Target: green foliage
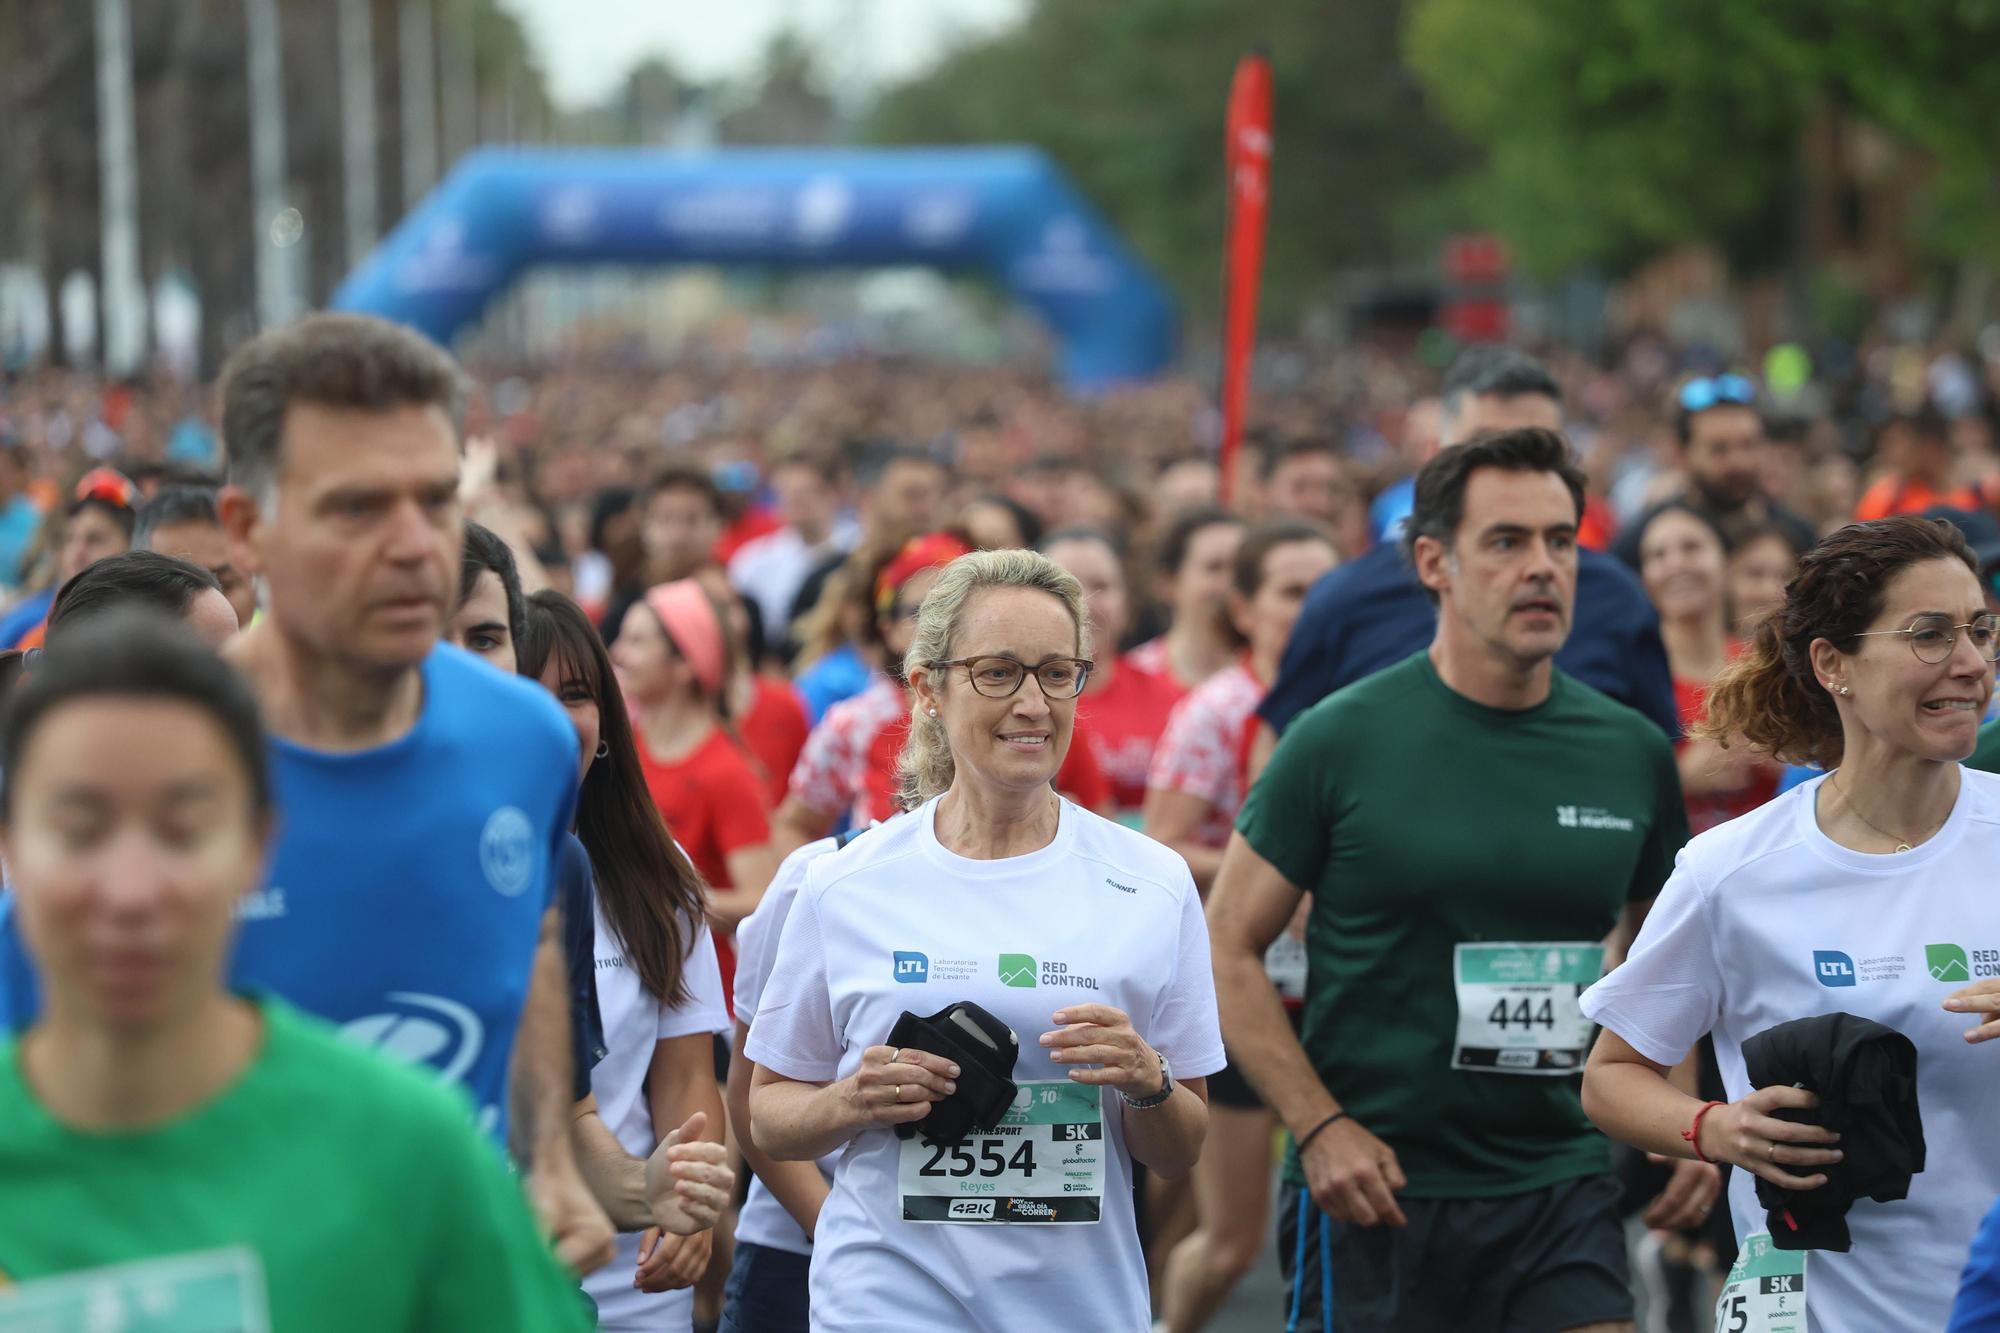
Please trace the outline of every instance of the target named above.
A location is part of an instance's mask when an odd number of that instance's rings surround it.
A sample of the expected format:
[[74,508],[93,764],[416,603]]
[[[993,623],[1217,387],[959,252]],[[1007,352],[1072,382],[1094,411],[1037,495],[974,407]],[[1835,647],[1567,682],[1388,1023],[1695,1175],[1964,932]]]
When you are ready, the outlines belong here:
[[1218,304],[1225,211],[1223,148],[1226,97],[1235,64],[1253,46],[1264,45],[1273,61],[1275,143],[1263,310],[1270,321],[1294,317],[1346,266],[1426,261],[1435,249],[1436,231],[1408,228],[1462,160],[1462,150],[1439,127],[1399,60],[1400,3],[1326,4],[1319,0],[1038,0],[1020,26],[958,49],[935,69],[885,96],[867,128],[868,138],[886,143],[1027,143],[1047,151],[1197,315],[1212,314]]
[[1994,245],[1992,146],[2000,126],[2000,72],[1987,57],[2000,33],[2000,0],[1533,0],[1413,0],[1405,53],[1451,123],[1488,151],[1474,195],[1481,219],[1505,232],[1529,266],[1549,272],[1580,261],[1626,263],[1662,246],[1691,239],[1713,240],[1747,268],[1775,266],[1803,180],[1805,136],[1814,108],[1885,127],[1906,152],[1935,162],[1926,188],[1912,202],[1922,235],[1946,255],[1977,253]]

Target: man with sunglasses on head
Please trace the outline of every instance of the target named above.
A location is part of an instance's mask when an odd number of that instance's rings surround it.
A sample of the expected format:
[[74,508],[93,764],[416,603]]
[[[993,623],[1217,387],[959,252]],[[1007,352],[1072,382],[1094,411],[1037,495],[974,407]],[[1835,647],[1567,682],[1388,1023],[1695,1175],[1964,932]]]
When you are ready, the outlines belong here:
[[[1682,493],[1661,504],[1677,501],[1691,505],[1718,522],[1767,522],[1779,528],[1798,552],[1809,549],[1819,536],[1810,522],[1775,502],[1765,491],[1762,470],[1768,443],[1755,385],[1742,374],[1728,373],[1689,379],[1674,396],[1674,420],[1685,483]],[[1624,528],[1613,549],[1634,570],[1639,566],[1639,539],[1658,505]]]

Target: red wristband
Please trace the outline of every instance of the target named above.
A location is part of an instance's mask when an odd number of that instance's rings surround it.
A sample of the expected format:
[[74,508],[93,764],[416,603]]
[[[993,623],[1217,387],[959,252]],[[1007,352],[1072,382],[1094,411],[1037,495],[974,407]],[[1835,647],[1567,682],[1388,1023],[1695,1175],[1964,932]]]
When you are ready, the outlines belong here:
[[1705,1163],[1712,1161],[1703,1153],[1698,1140],[1699,1132],[1704,1118],[1711,1110],[1727,1103],[1719,1101],[1708,1101],[1696,1113],[1689,1129],[1682,1132],[1681,1136],[1693,1148],[1696,1158]]

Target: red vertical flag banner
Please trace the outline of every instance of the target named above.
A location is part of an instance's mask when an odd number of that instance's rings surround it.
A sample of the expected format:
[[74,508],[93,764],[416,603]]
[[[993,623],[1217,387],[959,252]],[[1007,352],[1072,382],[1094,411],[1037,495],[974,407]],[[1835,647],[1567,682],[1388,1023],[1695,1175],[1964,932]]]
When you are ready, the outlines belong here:
[[1224,354],[1222,372],[1223,433],[1219,458],[1221,494],[1225,506],[1232,501],[1246,410],[1266,226],[1272,135],[1272,82],[1268,58],[1255,51],[1239,61],[1230,90],[1227,111],[1226,156],[1228,203],[1224,289]]

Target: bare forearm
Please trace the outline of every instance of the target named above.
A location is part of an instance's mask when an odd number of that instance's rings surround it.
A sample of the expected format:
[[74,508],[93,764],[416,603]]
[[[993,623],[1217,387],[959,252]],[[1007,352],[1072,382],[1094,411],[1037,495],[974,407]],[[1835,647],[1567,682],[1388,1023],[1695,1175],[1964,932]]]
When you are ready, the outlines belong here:
[[1222,862],[1223,852],[1187,839],[1167,844],[1185,860],[1199,892],[1205,895],[1212,885]]
[[746,1164],[810,1238],[816,1230],[818,1214],[828,1194],[827,1183],[815,1164],[777,1161],[757,1147],[751,1132],[750,1092],[751,1066],[745,1055],[747,1028],[738,1024],[726,1092],[727,1108]]
[[769,1157],[781,1161],[812,1162],[854,1137],[865,1125],[837,1090],[839,1084],[815,1085],[780,1078],[766,1083],[754,1083],[750,1092],[751,1136],[756,1147]]
[[[1205,1099],[1188,1083],[1179,1084],[1167,1102],[1150,1110],[1136,1110],[1121,1106],[1126,1144],[1133,1157],[1162,1178],[1177,1179],[1191,1170],[1200,1155],[1209,1121]],[[1107,1092],[1106,1097],[1117,1098],[1115,1093]]]
[[654,1224],[646,1192],[645,1163],[625,1152],[601,1117],[592,1111],[575,1119],[573,1130],[577,1168],[588,1186],[620,1232],[640,1231]]
[[1264,970],[1261,958],[1236,944],[1217,940],[1212,945],[1219,1008],[1230,1058],[1293,1134],[1302,1135],[1339,1109],[1293,1033],[1282,1002]]
[[798,848],[825,836],[834,819],[824,817],[795,798],[788,798],[772,818],[770,846],[780,860]]
[[523,1011],[510,1078],[511,1134],[517,1157],[526,1165],[566,1164],[572,1159],[570,1129],[572,1066],[566,965],[558,937],[547,923],[536,951],[528,995]]
[[1667,1076],[1652,1067],[1628,1061],[1593,1061],[1586,1072],[1582,1093],[1584,1111],[1606,1136],[1641,1150],[1665,1156],[1693,1159],[1696,1155],[1683,1136],[1703,1102],[1672,1084]]

